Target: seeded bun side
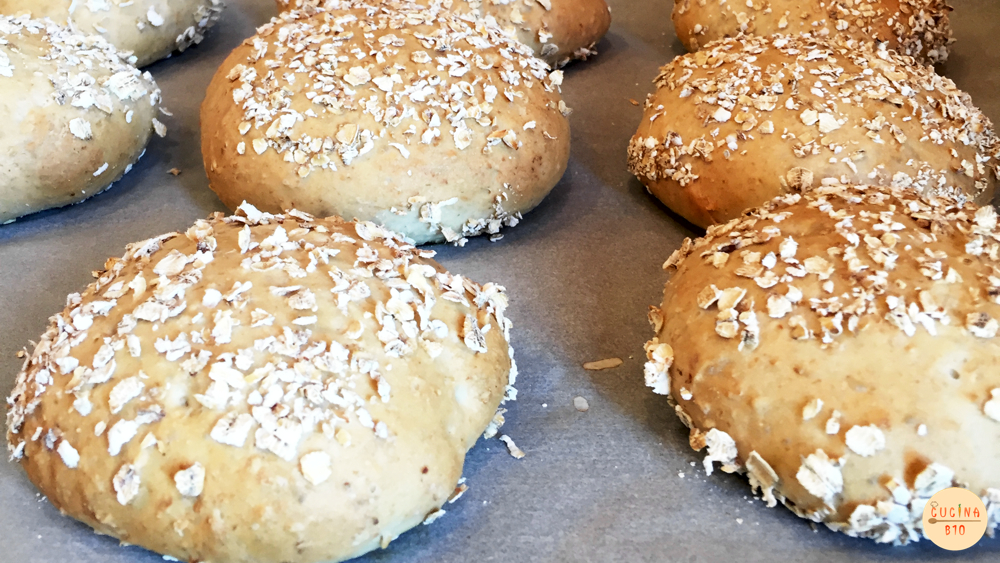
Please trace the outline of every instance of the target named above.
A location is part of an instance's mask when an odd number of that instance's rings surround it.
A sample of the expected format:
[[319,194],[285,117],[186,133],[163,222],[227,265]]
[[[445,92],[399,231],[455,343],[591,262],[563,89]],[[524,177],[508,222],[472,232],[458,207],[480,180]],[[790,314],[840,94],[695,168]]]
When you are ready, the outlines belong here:
[[297,211],[270,216],[246,204],[233,218],[218,214],[183,233],[171,233],[129,246],[123,258],[110,260],[83,294],[71,294],[26,362],[8,402],[8,440],[12,455],[56,508],[103,533],[185,561],[307,562],[348,559],[388,543],[410,527],[443,515],[442,506],[466,490],[459,482],[465,453],[489,425],[492,433],[502,421],[501,401],[513,397],[514,368],[503,287],[477,284],[443,270],[431,257],[374,224],[315,218]]
[[735,37],[741,34],[766,36],[777,33],[786,34],[810,33],[820,37],[840,37],[862,42],[882,42],[900,54],[910,56],[922,64],[946,62],[948,55],[948,46],[954,41],[948,15],[952,8],[943,0],[778,0],[743,2],[706,2],[702,0],[674,0],[673,19],[677,36],[689,51],[695,51],[718,39]]
[[[485,233],[496,235],[502,226],[513,226],[555,186],[567,166],[569,151],[568,109],[558,94],[561,72],[548,73],[545,63],[533,57],[529,49],[482,20],[454,15],[437,5],[427,8],[404,2],[387,2],[366,8],[358,2],[350,9],[315,13],[285,12],[234,51],[215,75],[202,107],[202,148],[211,187],[228,206],[236,206],[244,199],[270,212],[293,207],[320,215],[334,215],[378,222],[418,242],[463,242],[464,237]],[[350,53],[358,49],[369,54],[360,60]]]
[[995,210],[945,198],[923,199],[910,190],[863,186],[826,186],[807,194],[784,195],[741,218],[709,229],[705,238],[686,242],[663,266],[674,271],[666,285],[662,307],[651,309],[650,320],[657,335],[647,344],[646,382],[656,393],[668,395],[679,417],[691,430],[691,447],[706,451],[705,468],[710,474],[716,461],[725,472],[746,471],[752,485],[772,507],[780,500],[799,515],[851,535],[904,545],[922,536],[922,511],[929,497],[948,486],[964,486],[982,497],[989,508],[990,534],[1000,523],[1000,477],[995,470],[1000,454],[1000,343],[997,337],[1000,293],[1000,237]]
[[0,155],[4,156],[0,170],[0,223],[42,210],[79,202],[104,190],[126,173],[141,156],[152,133],[165,134],[167,128],[156,119],[161,92],[150,75],[139,71],[113,46],[99,37],[80,35],[46,20],[32,20],[27,17],[0,16],[0,119],[5,125],[5,132],[0,137]]
[[890,51],[836,39],[777,35],[722,40],[699,52],[681,56],[662,68],[655,82],[658,90],[647,98],[644,115],[628,147],[629,167],[650,192],[683,217],[699,226],[728,221],[780,194],[805,191],[830,182],[887,185],[913,188],[922,193],[966,197],[980,204],[990,202],[996,189],[1000,147],[991,122],[953,82]]
[[0,0],[0,14],[28,14],[36,18],[49,18],[61,25],[67,25],[82,34],[99,34],[120,49],[134,54],[133,64],[142,67],[201,42],[206,32],[218,19],[225,5],[222,0],[133,0],[129,1],[91,0],[85,2],[74,0]]

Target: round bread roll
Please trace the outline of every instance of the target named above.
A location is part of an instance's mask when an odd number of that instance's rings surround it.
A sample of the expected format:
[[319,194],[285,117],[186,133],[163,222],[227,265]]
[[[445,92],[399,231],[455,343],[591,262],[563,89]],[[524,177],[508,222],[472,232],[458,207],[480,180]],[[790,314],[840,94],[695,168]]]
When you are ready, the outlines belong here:
[[134,54],[133,64],[142,67],[201,42],[207,29],[215,23],[224,7],[223,0],[68,0],[0,0],[0,13],[17,15],[28,14],[36,18],[50,18],[57,23],[67,25],[82,34],[99,34],[123,51],[130,51]]
[[560,179],[568,162],[570,137],[565,104],[558,94],[561,72],[548,73],[544,62],[532,56],[528,48],[481,20],[470,22],[437,6],[426,8],[410,3],[388,1],[367,7],[358,1],[354,8],[299,17],[299,12],[285,12],[232,52],[211,81],[201,112],[203,156],[211,187],[227,206],[233,207],[245,200],[269,212],[293,207],[318,215],[331,215],[375,221],[417,242],[464,242],[464,236],[498,233],[501,226],[513,226],[545,197]]
[[185,233],[171,233],[129,246],[123,259],[112,259],[85,292],[68,296],[66,310],[56,315],[18,377],[8,411],[9,448],[29,477],[58,509],[103,533],[185,561],[242,562],[307,562],[348,559],[387,544],[410,527],[442,515],[441,505],[466,489],[459,484],[465,454],[495,417],[515,375],[503,287],[492,284],[481,286],[444,271],[431,257],[373,223],[348,223],[338,218],[317,219],[298,211],[272,216],[245,204],[236,216],[199,221]]
[[[596,53],[595,45],[607,32],[611,23],[611,11],[604,0],[445,0],[444,4],[461,13],[471,12],[481,17],[492,16],[501,27],[511,35],[532,48],[535,54],[556,68],[564,66],[572,60],[585,60]],[[325,10],[343,4],[344,0],[276,0],[280,10],[299,9],[311,9],[322,6]],[[430,5],[436,0],[416,0],[419,4]]]
[[699,0],[674,0],[673,19],[677,36],[689,51],[696,51],[713,41],[742,34],[762,35],[810,33],[821,37],[840,36],[863,42],[886,42],[889,48],[922,62],[941,63],[948,59],[948,47],[953,41],[948,14],[952,8],[943,0],[776,0],[740,2],[723,2]]
[[980,208],[945,197],[926,199],[908,189],[858,186],[823,186],[809,193],[782,196],[742,218],[709,229],[706,238],[686,242],[663,266],[676,271],[666,284],[662,308],[651,308],[650,320],[657,335],[647,345],[646,383],[659,394],[670,394],[678,416],[691,429],[690,442],[696,451],[707,447],[706,472],[718,461],[725,472],[745,471],[770,507],[781,501],[799,515],[851,535],[900,544],[921,538],[923,506],[936,491],[959,485],[981,496],[989,509],[989,530],[1000,524],[1000,344],[997,334],[1000,311],[1000,230],[992,206]]
[[782,193],[805,191],[827,182],[889,185],[914,188],[925,194],[945,194],[982,203],[991,202],[998,179],[1000,145],[990,122],[952,82],[889,51],[833,39],[828,41],[804,35],[725,39],[706,50],[682,56],[662,68],[656,82],[658,90],[647,98],[643,118],[628,148],[629,166],[652,194],[686,219],[699,226],[726,221]]
[[27,17],[0,16],[0,122],[4,123],[5,131],[0,137],[0,222],[8,222],[27,214],[80,201],[101,192],[126,173],[142,154],[153,131],[163,136],[167,128],[153,117],[160,102],[160,91],[151,76],[136,69],[110,44],[100,37],[79,35],[48,20],[32,20]]

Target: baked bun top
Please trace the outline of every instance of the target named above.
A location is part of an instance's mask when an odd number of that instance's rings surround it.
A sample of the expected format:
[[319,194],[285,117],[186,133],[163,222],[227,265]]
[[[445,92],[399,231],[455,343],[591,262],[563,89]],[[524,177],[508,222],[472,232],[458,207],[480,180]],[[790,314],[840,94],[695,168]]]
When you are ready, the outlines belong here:
[[662,68],[655,82],[658,90],[647,98],[643,119],[629,146],[630,169],[648,185],[660,183],[660,198],[691,222],[701,225],[727,221],[783,192],[807,190],[828,181],[898,186],[961,198],[963,193],[981,203],[991,200],[997,180],[999,144],[990,121],[953,82],[888,50],[835,38],[825,40],[806,35],[776,36],[720,40],[703,51],[681,56]]
[[568,111],[558,92],[563,73],[553,72],[525,46],[485,20],[448,11],[435,1],[430,7],[396,0],[379,3],[343,2],[341,10],[288,11],[265,26],[232,53],[215,76],[202,109],[203,153],[212,187],[229,206],[246,200],[266,210],[294,206],[312,212],[365,219],[388,225],[419,242],[454,240],[484,232],[496,233],[501,224],[515,225],[521,213],[534,207],[556,184],[568,160],[569,138]]
[[678,37],[689,51],[695,51],[711,42],[724,37],[734,37],[742,33],[763,36],[779,33],[788,34],[809,33],[822,37],[838,36],[866,42],[875,41],[886,42],[889,48],[922,62],[941,63],[947,59],[949,46],[953,41],[948,15],[952,8],[943,0],[770,0],[766,2],[705,2],[701,0],[675,0],[672,16]]
[[5,156],[0,172],[0,223],[29,213],[82,200],[104,189],[123,174],[139,156],[154,130],[163,136],[167,128],[155,118],[162,95],[151,75],[139,71],[127,61],[127,57],[101,37],[76,33],[49,20],[30,19],[26,16],[0,16],[0,118],[7,127],[0,139],[0,153]]
[[508,340],[510,327],[503,288],[493,284],[483,286],[444,271],[431,257],[374,224],[313,218],[298,211],[269,216],[245,204],[236,216],[199,221],[184,233],[171,233],[131,245],[122,259],[111,259],[84,293],[70,295],[26,363],[9,400],[8,439],[12,454],[56,507],[105,533],[183,560],[230,561],[313,561],[350,558],[386,543],[439,509],[455,492],[465,453],[493,418],[516,373]]
[[492,16],[510,33],[531,47],[537,55],[556,67],[560,67],[575,59],[585,59],[597,52],[593,48],[607,32],[611,23],[611,12],[605,0],[463,0],[456,3],[457,9],[461,9],[460,4],[464,3],[484,16]]
[[[483,17],[490,17],[509,34],[531,47],[535,54],[554,67],[560,67],[575,59],[585,59],[596,52],[592,48],[606,34],[611,22],[611,14],[605,0],[414,0],[421,5],[432,5],[436,3],[460,13],[471,13]],[[296,9],[314,10],[319,9],[336,9],[343,0],[275,0],[281,10]]]
[[[492,111],[511,101],[515,107],[503,112],[505,118],[515,117],[531,89],[549,91],[552,105],[561,105],[556,92],[562,80],[561,72],[550,75],[544,62],[534,57],[530,49],[483,22],[449,13],[436,2],[430,8],[399,0],[381,3],[343,2],[343,10],[324,10],[304,19],[289,11],[258,29],[258,34],[235,51],[242,56],[227,60],[234,102],[244,109],[244,121],[238,126],[246,139],[245,151],[261,154],[269,150],[282,151],[303,177],[315,169],[345,166],[369,152],[397,151],[406,156],[409,151],[401,141],[434,145],[443,144],[460,150],[487,151],[501,144],[517,148],[519,137],[544,135],[527,117],[505,130],[497,130]],[[334,161],[322,155],[325,143],[334,145],[338,154]]]
[[741,218],[709,229],[705,238],[686,242],[663,266],[674,272],[665,286],[663,305],[649,315],[657,335],[647,346],[646,382],[656,393],[671,394],[680,418],[690,427],[693,448],[708,447],[707,470],[718,460],[726,471],[745,470],[771,506],[780,499],[798,514],[850,534],[903,543],[920,538],[923,506],[934,493],[953,484],[968,488],[992,506],[991,529],[1000,524],[1000,475],[996,470],[1000,449],[1000,235],[996,211],[945,197],[923,198],[908,189],[836,185],[778,198]]
[[10,100],[18,98],[14,94],[33,74],[44,73],[55,92],[41,102],[85,110],[96,109],[105,115],[126,114],[140,103],[151,107],[160,104],[161,93],[149,73],[137,70],[116,47],[99,36],[76,33],[49,20],[32,19],[26,16],[0,16],[0,88],[10,89],[3,98]]
[[81,34],[99,34],[120,49],[132,53],[130,61],[138,67],[142,67],[201,42],[207,29],[217,21],[224,7],[224,0],[86,0],[0,0],[0,12],[7,14],[28,14],[36,18],[50,18],[57,23],[69,26]]

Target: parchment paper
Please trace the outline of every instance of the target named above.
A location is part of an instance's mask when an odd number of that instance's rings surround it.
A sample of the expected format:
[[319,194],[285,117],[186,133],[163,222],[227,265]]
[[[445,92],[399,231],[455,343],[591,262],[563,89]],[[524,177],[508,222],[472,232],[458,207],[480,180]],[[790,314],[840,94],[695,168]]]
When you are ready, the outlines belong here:
[[[518,402],[511,404],[504,429],[528,455],[515,461],[497,439],[479,443],[468,455],[465,472],[470,490],[434,524],[416,528],[363,562],[631,562],[799,561],[820,562],[953,560],[1000,561],[1000,540],[985,539],[968,552],[949,553],[927,542],[898,549],[812,527],[783,508],[769,509],[751,496],[746,478],[718,473],[706,479],[698,455],[689,449],[686,431],[665,402],[642,385],[643,344],[652,334],[645,317],[648,305],[659,303],[664,278],[660,265],[683,238],[696,233],[646,193],[626,169],[626,147],[642,113],[629,99],[642,102],[659,67],[683,52],[669,20],[671,1],[611,0],[614,22],[595,59],[568,67],[563,94],[572,109],[572,159],[565,177],[546,201],[496,243],[474,238],[465,248],[439,247],[439,260],[452,271],[505,285],[510,293],[513,341],[520,370]],[[166,139],[154,139],[142,161],[109,191],[79,205],[35,215],[0,228],[0,391],[6,397],[21,363],[14,353],[42,333],[48,316],[62,309],[66,294],[81,290],[107,257],[121,255],[127,243],[185,227],[223,206],[208,188],[200,154],[197,112],[210,78],[228,52],[276,12],[272,0],[229,0],[230,6],[201,46],[150,67],[174,116],[165,120],[170,129]],[[18,465],[0,460],[0,562],[154,562],[161,557],[136,547],[124,547],[63,516],[39,496]],[[942,71],[966,91],[994,122],[1000,121],[1000,0],[953,0],[956,42]],[[619,368],[602,371],[584,371],[583,362],[614,357],[625,360]],[[580,413],[572,404],[576,396],[587,398],[590,410]]]

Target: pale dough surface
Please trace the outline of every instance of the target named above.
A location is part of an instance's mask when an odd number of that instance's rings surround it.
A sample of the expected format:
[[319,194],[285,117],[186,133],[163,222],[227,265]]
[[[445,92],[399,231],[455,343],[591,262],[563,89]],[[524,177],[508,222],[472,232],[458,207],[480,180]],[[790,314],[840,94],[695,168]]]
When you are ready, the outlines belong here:
[[84,37],[52,23],[20,17],[0,16],[0,119],[5,131],[0,137],[0,222],[9,221],[28,214],[81,201],[107,188],[129,170],[142,154],[153,131],[164,134],[166,127],[156,120],[160,91],[150,74],[137,71],[111,44],[96,36]]
[[215,23],[224,8],[223,0],[0,0],[0,13],[13,15],[28,14],[36,18],[49,18],[62,25],[69,25],[83,34],[99,34],[121,50],[132,52],[136,58],[134,62],[139,68],[201,42],[207,29]]

